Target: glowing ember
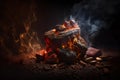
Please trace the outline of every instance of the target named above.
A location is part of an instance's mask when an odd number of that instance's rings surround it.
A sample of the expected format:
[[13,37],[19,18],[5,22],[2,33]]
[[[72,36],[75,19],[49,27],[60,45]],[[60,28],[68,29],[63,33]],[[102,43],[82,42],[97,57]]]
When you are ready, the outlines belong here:
[[44,49],[39,51],[38,50],[38,54],[42,56],[43,56],[47,55],[47,51]]
[[[47,32],[45,32],[45,39],[46,45],[46,49],[48,56],[52,56],[51,55],[56,54],[57,56],[53,58],[56,58],[58,56],[58,59],[61,60],[60,58],[64,58],[65,56],[65,58],[72,57],[73,57],[72,53],[73,54],[77,56],[75,58],[74,56],[74,59],[78,58],[78,56],[84,55],[86,50],[87,50],[86,46],[86,42],[85,41],[80,35],[80,29],[78,25],[75,21],[76,20],[69,20],[71,21],[66,21],[62,24],[64,25],[58,25],[57,24],[56,29],[53,29]],[[61,54],[65,54],[63,55],[60,57]],[[72,58],[71,58],[70,62],[72,59]],[[69,61],[65,60],[68,62],[69,62]],[[50,55],[48,54],[50,53]]]

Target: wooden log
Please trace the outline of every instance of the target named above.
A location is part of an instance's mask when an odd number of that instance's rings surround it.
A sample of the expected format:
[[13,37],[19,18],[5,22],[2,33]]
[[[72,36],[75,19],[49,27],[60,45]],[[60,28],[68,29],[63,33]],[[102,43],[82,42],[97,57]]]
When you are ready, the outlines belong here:
[[[70,63],[70,61],[73,61],[74,63],[73,58],[76,58],[79,54],[83,54],[80,56],[84,57],[83,53],[84,54],[85,54],[87,49],[85,40],[80,36],[80,28],[75,22],[69,21],[67,21],[69,22],[64,25],[57,25],[57,28],[50,30],[46,32],[45,32],[44,36],[45,35],[46,48],[47,52],[54,51],[52,52],[56,52],[57,56],[59,53],[59,56],[63,55],[61,56],[63,57],[59,57],[59,59],[64,61],[65,62]],[[68,60],[60,59],[63,58],[67,59]],[[68,26],[67,24],[70,23],[68,24],[72,26]],[[75,55],[72,55],[73,54]]]

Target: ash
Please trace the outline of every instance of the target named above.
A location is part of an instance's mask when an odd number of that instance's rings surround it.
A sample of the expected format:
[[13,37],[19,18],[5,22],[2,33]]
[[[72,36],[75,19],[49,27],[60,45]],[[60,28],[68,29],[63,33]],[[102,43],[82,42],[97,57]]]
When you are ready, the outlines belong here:
[[6,64],[1,66],[2,68],[0,69],[2,69],[0,73],[1,73],[1,78],[6,80],[7,79],[13,79],[22,80],[26,79],[35,80],[39,79],[54,80],[86,80],[114,80],[112,79],[118,77],[117,74],[118,76],[117,72],[119,72],[118,68],[119,70],[120,65],[116,64],[118,62],[116,62],[118,58],[113,58],[109,56],[105,57],[102,56],[100,57],[95,58],[91,57],[86,57],[85,60],[81,60],[77,63],[71,64],[60,63],[56,64],[47,64],[43,61],[36,63],[36,59],[34,58],[30,58],[27,60],[23,61],[19,63]]

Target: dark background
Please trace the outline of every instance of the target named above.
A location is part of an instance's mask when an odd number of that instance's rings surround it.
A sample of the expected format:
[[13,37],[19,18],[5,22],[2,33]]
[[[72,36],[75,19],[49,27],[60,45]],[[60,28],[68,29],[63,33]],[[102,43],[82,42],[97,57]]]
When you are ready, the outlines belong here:
[[[81,3],[81,1],[85,1],[84,5],[85,4],[89,2],[89,0],[55,0],[57,1],[51,0],[1,0],[0,3],[0,71],[0,79],[8,77],[7,79],[12,76],[12,79],[18,79],[20,77],[32,76],[32,73],[25,71],[21,67],[20,65],[12,65],[12,66],[8,64],[6,66],[5,62],[7,62],[5,58],[5,56],[9,54],[18,55],[18,49],[20,45],[18,42],[17,45],[14,41],[15,39],[19,39],[19,35],[24,32],[25,32],[24,23],[28,23],[31,22],[31,24],[30,29],[38,33],[38,37],[41,39],[43,38],[43,34],[50,29],[55,28],[53,27],[57,24],[61,24],[65,21],[63,20],[67,18],[71,15],[72,7],[78,3]],[[101,18],[107,16],[106,18],[109,19],[108,22],[107,24],[112,23],[113,23],[112,26],[108,26],[108,28],[104,30],[104,29],[101,30],[99,34],[99,35],[94,38],[93,43],[94,44],[101,48],[107,48],[107,50],[111,50],[111,48],[113,48],[119,50],[120,50],[120,45],[119,47],[120,41],[120,32],[119,25],[120,27],[119,17],[120,19],[119,12],[119,6],[117,6],[118,10],[116,10],[116,14],[111,17],[108,17],[112,15],[108,15],[100,16],[97,16]],[[115,21],[111,22],[109,20],[113,20],[112,19]],[[105,0],[108,2],[109,4],[109,0]],[[102,11],[103,7],[102,9],[99,9]],[[118,1],[119,3],[119,0],[115,0]],[[35,16],[32,15],[35,14]],[[15,37],[12,36],[14,35]],[[118,63],[117,61],[116,63]],[[38,74],[37,76],[39,76]],[[18,78],[16,78],[17,76]]]

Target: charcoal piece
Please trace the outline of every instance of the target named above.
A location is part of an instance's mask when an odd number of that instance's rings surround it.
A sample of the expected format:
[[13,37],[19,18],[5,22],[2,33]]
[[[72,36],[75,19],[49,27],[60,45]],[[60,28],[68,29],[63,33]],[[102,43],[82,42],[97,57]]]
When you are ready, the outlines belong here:
[[38,54],[36,54],[36,63],[38,63],[42,61],[44,61],[44,56],[42,56]]
[[75,62],[76,58],[76,52],[64,49],[59,49],[58,58],[59,56],[59,61],[62,62],[69,64],[71,64]]
[[93,60],[89,62],[90,64],[94,65],[98,62],[95,60]]

